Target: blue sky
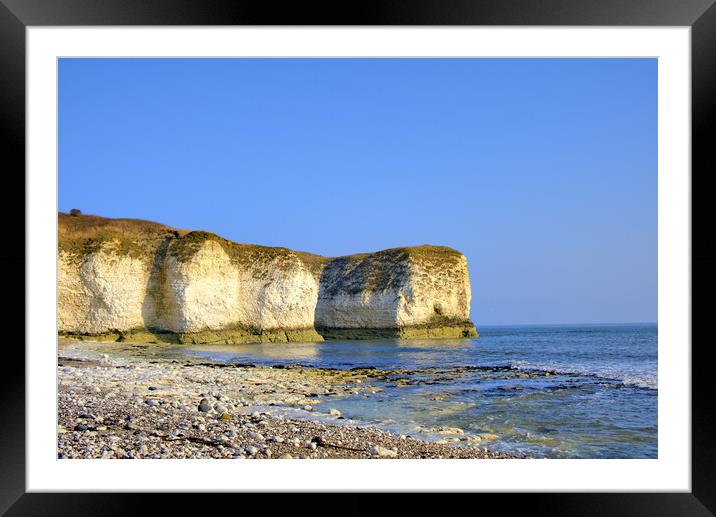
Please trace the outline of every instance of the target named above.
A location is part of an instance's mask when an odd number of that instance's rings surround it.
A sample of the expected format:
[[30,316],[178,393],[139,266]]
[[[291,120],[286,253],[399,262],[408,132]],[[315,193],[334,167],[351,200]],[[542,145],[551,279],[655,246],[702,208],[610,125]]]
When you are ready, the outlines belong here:
[[80,209],[85,213],[152,220],[181,228],[208,230],[240,242],[286,247],[332,256],[426,243],[455,247],[468,257],[473,290],[472,317],[477,325],[521,323],[655,322],[657,315],[657,60],[645,59],[61,59],[59,69],[59,210]]

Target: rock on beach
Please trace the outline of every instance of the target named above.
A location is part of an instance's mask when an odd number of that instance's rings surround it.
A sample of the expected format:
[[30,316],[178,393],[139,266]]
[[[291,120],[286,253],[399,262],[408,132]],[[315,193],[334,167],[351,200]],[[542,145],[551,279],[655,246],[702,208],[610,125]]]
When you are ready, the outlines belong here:
[[[347,382],[359,375],[365,380],[359,389],[371,389],[370,376],[380,373],[328,371],[303,367],[281,369],[257,366],[221,366],[193,361],[151,362],[140,356],[117,357],[106,364],[79,361],[58,368],[58,458],[215,458],[277,459],[322,458],[501,458],[509,456],[471,446],[468,442],[457,444],[439,444],[390,433],[374,428],[358,426],[348,420],[317,420],[282,414],[282,408],[303,408],[306,393],[331,393],[331,399],[352,395],[356,383]],[[147,386],[161,386],[162,399],[137,397],[148,393]],[[218,388],[222,390],[220,401],[210,402]],[[270,406],[269,401],[281,400],[282,407]],[[334,408],[327,414],[335,417],[341,413]],[[249,382],[259,378],[261,383]]]

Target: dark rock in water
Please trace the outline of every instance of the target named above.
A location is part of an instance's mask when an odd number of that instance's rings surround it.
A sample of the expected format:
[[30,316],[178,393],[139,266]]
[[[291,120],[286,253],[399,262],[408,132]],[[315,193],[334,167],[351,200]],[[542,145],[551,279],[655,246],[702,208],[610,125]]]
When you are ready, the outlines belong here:
[[205,412],[205,413],[210,411],[210,407],[208,399],[205,398],[201,400],[199,404],[198,409],[200,412]]

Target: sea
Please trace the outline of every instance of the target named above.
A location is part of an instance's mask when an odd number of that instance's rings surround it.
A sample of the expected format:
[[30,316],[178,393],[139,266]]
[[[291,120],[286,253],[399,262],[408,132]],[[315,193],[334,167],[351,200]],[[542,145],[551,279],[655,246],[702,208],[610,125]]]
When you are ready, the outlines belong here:
[[549,458],[658,458],[657,399],[657,324],[601,325],[480,326],[480,338],[451,340],[400,340],[332,341],[302,344],[284,343],[222,346],[216,350],[206,347],[180,347],[172,352],[219,362],[249,363],[259,365],[296,365],[335,369],[372,368],[397,372],[382,381],[370,381],[383,389],[370,397],[363,394],[332,400],[331,407],[338,409],[350,424],[375,427],[428,440],[451,440],[526,457]]

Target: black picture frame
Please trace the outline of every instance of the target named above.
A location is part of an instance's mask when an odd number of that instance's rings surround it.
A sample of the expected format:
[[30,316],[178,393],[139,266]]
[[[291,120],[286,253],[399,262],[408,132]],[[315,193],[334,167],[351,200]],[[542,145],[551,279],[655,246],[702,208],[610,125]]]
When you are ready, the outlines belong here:
[[[270,1],[254,2],[243,0],[0,0],[0,100],[3,158],[10,166],[4,169],[5,201],[21,205],[7,214],[6,239],[0,249],[0,267],[15,274],[7,275],[13,297],[5,313],[7,327],[24,320],[25,296],[23,277],[15,272],[25,271],[25,226],[19,225],[17,213],[24,213],[24,196],[12,193],[25,192],[25,30],[27,26],[200,25],[458,25],[691,26],[692,60],[692,228],[706,228],[710,221],[702,198],[710,192],[704,186],[712,144],[707,137],[709,126],[716,118],[716,8],[713,0],[450,0],[297,2],[280,5]],[[716,511],[716,428],[709,379],[712,366],[708,359],[710,340],[695,331],[705,329],[707,305],[692,305],[692,493],[534,494],[479,494],[479,500],[500,498],[509,500],[509,510],[552,515],[715,515]],[[144,513],[146,494],[47,494],[25,493],[25,352],[16,341],[7,339],[4,348],[0,415],[0,515],[91,515]],[[713,238],[692,244],[692,273],[699,271],[699,280],[692,293],[712,293],[715,286],[716,244]],[[187,494],[161,494],[162,514],[188,509]],[[325,504],[325,512],[367,510],[356,493],[338,509]],[[212,505],[227,501],[227,496],[212,496]],[[411,495],[412,504],[423,505],[423,496]],[[321,512],[320,506],[310,502],[312,513]],[[397,511],[398,507],[384,506],[383,511]],[[401,501],[400,514],[406,510]]]

